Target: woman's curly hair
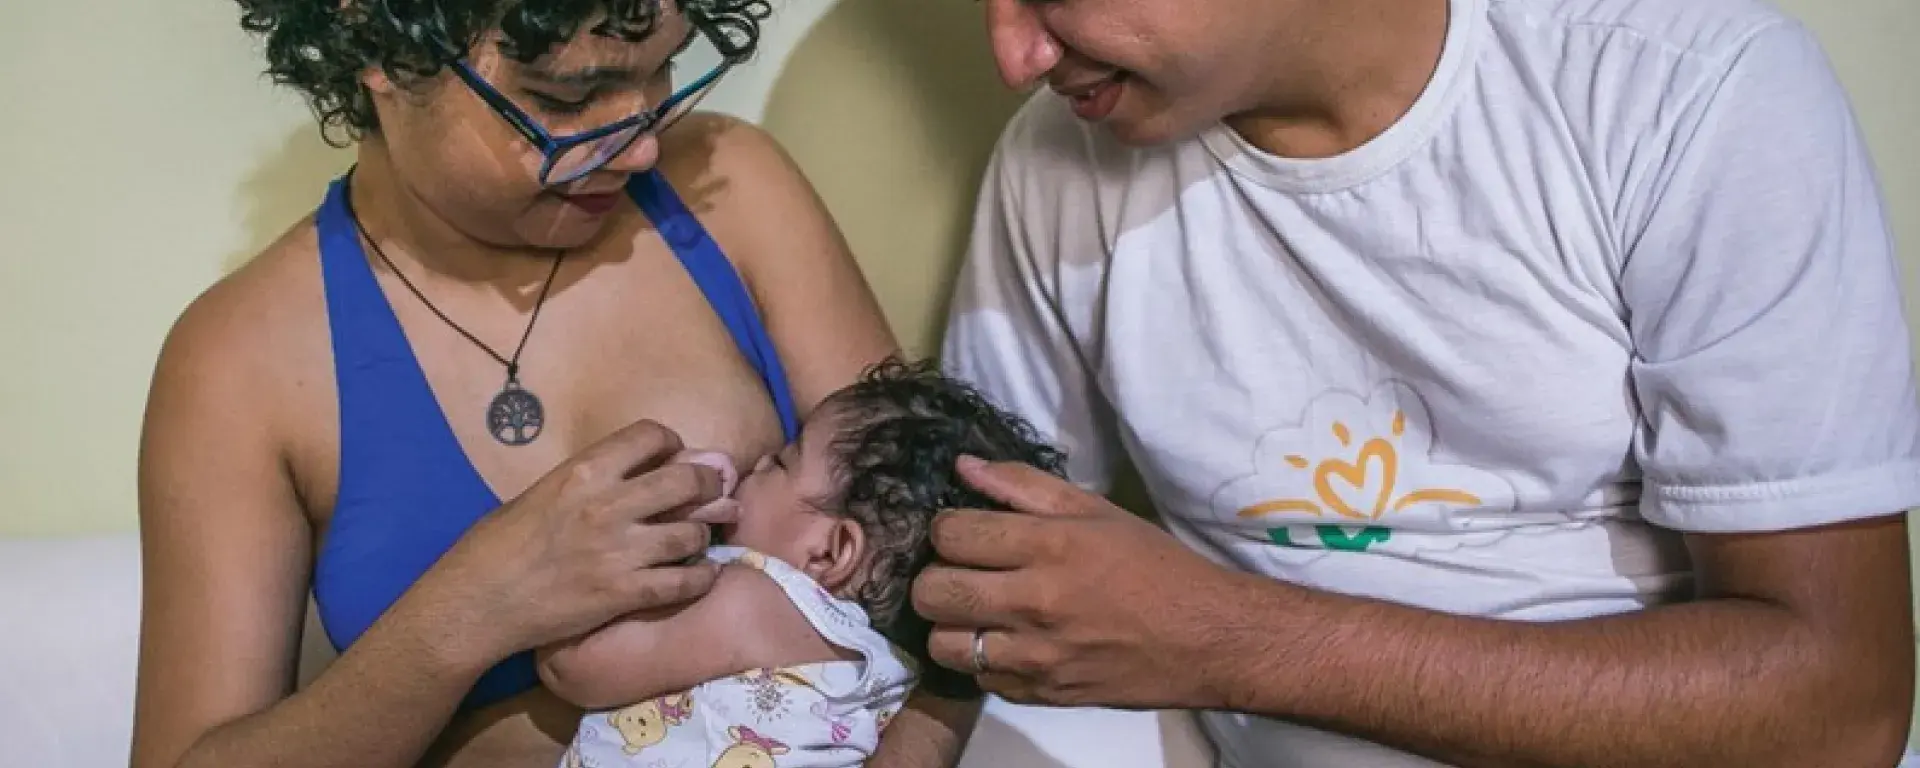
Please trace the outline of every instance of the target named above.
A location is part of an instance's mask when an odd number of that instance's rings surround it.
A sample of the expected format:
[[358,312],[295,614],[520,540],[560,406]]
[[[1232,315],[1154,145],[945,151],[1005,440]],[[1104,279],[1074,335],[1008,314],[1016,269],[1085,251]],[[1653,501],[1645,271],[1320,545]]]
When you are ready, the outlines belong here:
[[946,508],[1005,509],[1005,505],[965,484],[954,466],[960,455],[1027,464],[1064,477],[1065,454],[1042,440],[1027,421],[994,405],[972,386],[942,374],[930,360],[910,364],[894,356],[868,369],[859,381],[833,394],[824,405],[838,422],[829,450],[835,470],[835,496],[812,501],[824,511],[853,519],[863,528],[871,563],[857,597],[881,633],[916,657],[922,666],[923,684],[954,698],[977,693],[970,680],[933,665],[926,652],[931,624],[913,610],[908,599],[912,580],[934,557],[929,535],[933,515]]
[[[336,147],[378,128],[372,101],[359,79],[368,68],[379,67],[397,82],[433,77],[444,67],[463,56],[494,28],[501,32],[503,54],[527,64],[559,44],[572,38],[589,19],[602,19],[588,31],[626,41],[640,41],[653,32],[663,2],[674,1],[696,29],[709,33],[725,56],[750,56],[759,43],[760,23],[772,12],[769,0],[345,0],[240,0],[242,29],[263,37],[269,77],[302,92],[320,121],[323,138]],[[344,132],[347,139],[335,140],[334,131]]]

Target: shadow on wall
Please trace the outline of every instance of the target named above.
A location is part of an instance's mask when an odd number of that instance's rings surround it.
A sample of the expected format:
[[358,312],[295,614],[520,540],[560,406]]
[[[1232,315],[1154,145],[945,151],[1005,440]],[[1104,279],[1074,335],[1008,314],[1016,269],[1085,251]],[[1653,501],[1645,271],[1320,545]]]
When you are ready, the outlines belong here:
[[267,155],[249,173],[236,192],[237,215],[245,238],[240,249],[226,257],[221,265],[229,273],[243,265],[318,207],[325,194],[327,184],[354,162],[354,149],[335,149],[323,142],[317,125],[307,124],[289,134],[275,151]]
[[[794,49],[768,99],[762,125],[779,139],[820,192],[880,299],[888,319],[909,355],[937,354],[954,274],[966,245],[978,186],[996,139],[1027,96],[1008,90],[998,79],[978,6],[972,3],[932,3],[895,0],[840,0]],[[1123,507],[1149,518],[1157,516],[1138,473],[1123,465],[1110,496]]]
[[996,138],[1024,98],[1001,85],[993,66],[978,6],[970,3],[930,3],[893,0],[840,0],[793,50],[772,90],[761,124],[779,139],[816,186],[848,240],[908,353],[924,355],[936,353],[952,277],[965,244],[978,183]]

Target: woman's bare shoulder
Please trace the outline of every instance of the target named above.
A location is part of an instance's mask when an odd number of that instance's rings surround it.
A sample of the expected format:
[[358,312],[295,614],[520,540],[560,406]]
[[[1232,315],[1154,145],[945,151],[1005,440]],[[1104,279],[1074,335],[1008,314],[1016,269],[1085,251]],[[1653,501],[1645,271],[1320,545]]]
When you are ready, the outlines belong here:
[[761,249],[754,247],[768,241],[777,241],[797,229],[815,229],[828,218],[825,206],[797,163],[774,136],[756,125],[731,116],[696,111],[680,121],[662,136],[660,171],[724,247],[738,242],[739,246],[726,248],[736,262],[750,261]]
[[236,408],[265,408],[302,404],[288,399],[300,390],[311,391],[315,369],[323,371],[330,357],[325,302],[318,257],[318,242],[309,218],[297,223],[259,253],[212,283],[187,303],[165,337],[154,377],[155,388],[190,387],[227,401]]
[[804,182],[797,167],[775,137],[759,126],[733,116],[709,112],[692,112],[661,135],[660,169],[683,195],[702,193],[709,195],[753,195],[769,181],[787,180]]
[[250,361],[268,364],[283,362],[287,354],[296,353],[317,332],[325,340],[325,303],[318,257],[318,240],[309,218],[292,227],[263,250],[212,283],[186,305],[169,334],[169,344],[241,364]]
[[695,211],[734,264],[758,306],[783,361],[802,413],[828,394],[854,379],[863,368],[898,348],[878,302],[827,207],[798,164],[770,133],[736,118],[695,113],[665,133],[661,149],[662,171]]

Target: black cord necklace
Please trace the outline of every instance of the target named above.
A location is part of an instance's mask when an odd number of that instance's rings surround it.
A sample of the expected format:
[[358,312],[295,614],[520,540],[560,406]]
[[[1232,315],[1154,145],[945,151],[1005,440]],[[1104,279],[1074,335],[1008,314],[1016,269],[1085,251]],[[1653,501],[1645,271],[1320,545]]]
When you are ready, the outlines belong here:
[[511,358],[504,357],[453,321],[433,304],[398,268],[367,231],[349,202],[347,211],[359,234],[402,283],[431,311],[450,327],[503,365],[507,376],[502,388],[490,402],[486,416],[487,431],[500,443],[511,446],[522,446],[532,443],[542,431],[544,423],[544,407],[538,397],[522,386],[518,378],[519,361],[566,253],[562,252],[556,255],[522,336]]

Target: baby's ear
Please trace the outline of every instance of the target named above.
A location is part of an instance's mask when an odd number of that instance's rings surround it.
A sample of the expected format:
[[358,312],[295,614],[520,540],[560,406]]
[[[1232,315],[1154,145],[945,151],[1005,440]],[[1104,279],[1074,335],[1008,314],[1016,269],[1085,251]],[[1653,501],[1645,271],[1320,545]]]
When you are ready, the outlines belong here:
[[863,530],[855,519],[841,518],[833,520],[826,537],[826,547],[812,565],[819,571],[812,574],[829,592],[839,592],[853,585],[852,583],[862,572],[867,553]]

